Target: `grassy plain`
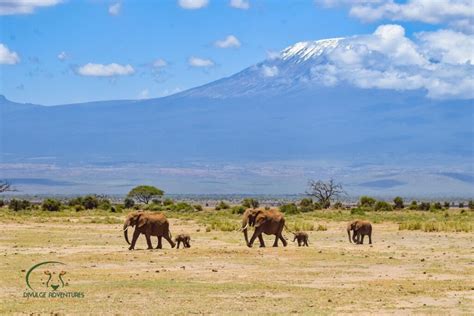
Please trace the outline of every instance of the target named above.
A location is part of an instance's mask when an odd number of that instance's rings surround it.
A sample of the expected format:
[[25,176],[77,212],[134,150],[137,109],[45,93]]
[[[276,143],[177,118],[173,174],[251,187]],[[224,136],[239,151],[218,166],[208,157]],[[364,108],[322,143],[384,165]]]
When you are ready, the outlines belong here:
[[[113,213],[102,211],[64,211],[53,213],[39,211],[11,212],[2,208],[0,215],[3,233],[0,237],[0,314],[30,313],[87,314],[277,314],[342,314],[363,313],[392,314],[474,314],[474,217],[473,212],[456,210],[433,212],[405,211],[378,213],[368,212],[364,215],[351,215],[349,211],[319,211],[287,216],[289,229],[302,228],[309,230],[310,248],[299,248],[292,242],[285,248],[247,248],[244,244],[242,234],[233,230],[239,227],[240,215],[224,211],[207,211],[195,213],[167,213],[174,235],[183,232],[191,233],[191,249],[171,249],[166,242],[163,250],[147,250],[144,236],[140,237],[135,251],[128,251],[120,229],[125,213]],[[65,263],[70,283],[65,289],[84,292],[86,298],[80,299],[23,298],[26,271],[37,262],[56,260]],[[370,219],[374,224],[373,245],[355,245],[348,242],[344,223],[353,218]],[[438,229],[423,229],[430,222]],[[271,245],[272,237],[266,236],[267,245]],[[286,237],[290,239],[291,233],[285,232]]]

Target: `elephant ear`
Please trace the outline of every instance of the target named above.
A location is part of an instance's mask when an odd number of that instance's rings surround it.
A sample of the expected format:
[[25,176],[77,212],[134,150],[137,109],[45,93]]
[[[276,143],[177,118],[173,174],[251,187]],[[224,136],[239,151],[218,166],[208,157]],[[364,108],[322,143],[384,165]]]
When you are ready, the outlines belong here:
[[141,213],[138,217],[137,222],[137,227],[142,227],[146,224],[147,220],[144,216],[143,217]]

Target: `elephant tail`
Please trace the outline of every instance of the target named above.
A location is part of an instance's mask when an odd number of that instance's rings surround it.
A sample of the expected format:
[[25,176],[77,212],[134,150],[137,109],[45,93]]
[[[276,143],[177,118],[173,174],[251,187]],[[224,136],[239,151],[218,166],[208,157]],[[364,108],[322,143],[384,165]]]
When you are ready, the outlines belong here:
[[289,232],[293,234],[295,234],[295,232],[289,229],[287,225],[286,224],[285,222],[284,227],[288,232]]

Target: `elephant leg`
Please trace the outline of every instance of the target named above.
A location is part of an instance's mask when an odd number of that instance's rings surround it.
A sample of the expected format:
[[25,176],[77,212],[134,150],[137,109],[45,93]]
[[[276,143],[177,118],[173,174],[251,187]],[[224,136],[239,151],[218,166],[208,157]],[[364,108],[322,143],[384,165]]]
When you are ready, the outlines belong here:
[[264,241],[263,236],[261,233],[258,237],[260,243],[260,247],[265,247],[265,243]]
[[169,236],[169,234],[166,234],[162,237],[164,238],[168,241],[172,248],[174,248],[176,245]]
[[287,242],[283,236],[281,232],[278,234],[278,238],[282,241],[284,247],[285,247],[287,246]]
[[160,236],[158,236],[158,244],[156,248],[157,249],[162,249],[162,237]]
[[135,245],[138,238],[140,234],[140,233],[136,228],[133,234],[131,245],[130,244],[129,250],[131,250],[135,248]]
[[180,245],[181,241],[179,239],[177,242],[177,249],[181,248],[180,247]]
[[361,237],[360,244],[363,244],[364,239],[365,235],[366,234],[361,234]]
[[371,233],[369,233],[368,236],[369,240],[369,244],[372,244],[371,237]]
[[278,247],[278,241],[279,237],[278,234],[276,234],[275,239],[273,246],[274,247]]
[[145,235],[148,248],[149,249],[153,249],[153,247],[151,241],[151,237],[149,233],[146,233]]
[[254,233],[251,238],[248,244],[247,245],[248,247],[252,247],[253,243],[258,236],[262,234],[263,230],[263,228],[257,227],[256,226]]
[[306,238],[304,242],[305,246],[309,247],[308,241]]

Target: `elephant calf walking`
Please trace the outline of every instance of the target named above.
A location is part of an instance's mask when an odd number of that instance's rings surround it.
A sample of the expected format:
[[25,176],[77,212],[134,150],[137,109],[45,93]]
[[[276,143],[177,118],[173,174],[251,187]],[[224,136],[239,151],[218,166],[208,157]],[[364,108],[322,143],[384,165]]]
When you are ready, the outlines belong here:
[[179,234],[179,235],[175,237],[175,241],[177,244],[177,249],[179,249],[180,245],[180,243],[183,243],[183,247],[186,248],[190,248],[190,239],[191,239],[189,235],[187,234]]
[[293,243],[297,239],[298,247],[303,246],[309,247],[308,246],[308,234],[305,232],[295,232],[294,235]]
[[[354,243],[359,244],[363,244],[364,236],[367,235],[369,239],[369,244],[372,244],[371,236],[372,234],[372,226],[370,222],[366,221],[355,220],[355,221],[350,222],[347,226],[347,231],[349,239],[349,242],[354,242]],[[351,231],[353,231],[352,240],[352,241],[351,240]]]

